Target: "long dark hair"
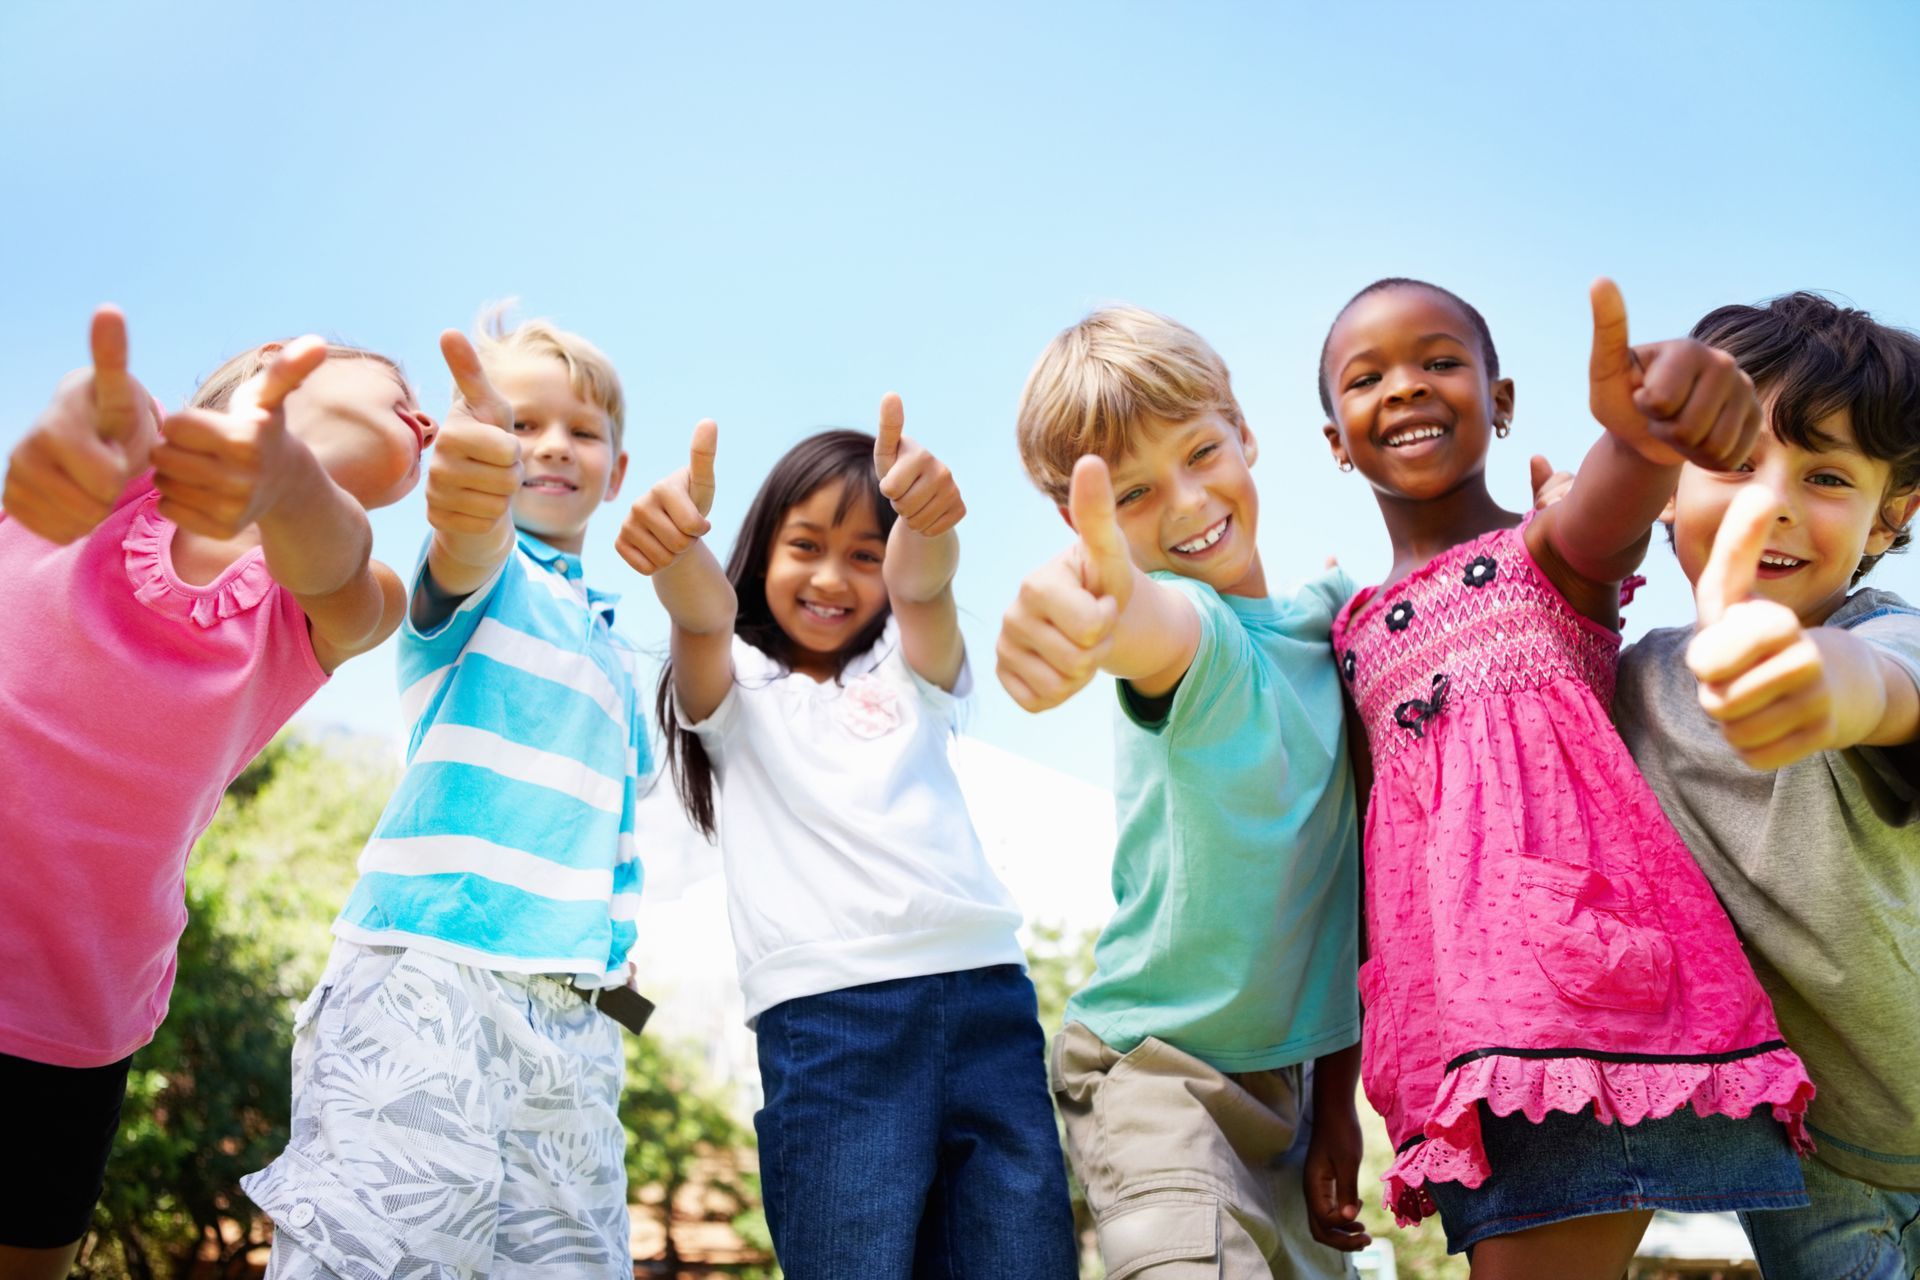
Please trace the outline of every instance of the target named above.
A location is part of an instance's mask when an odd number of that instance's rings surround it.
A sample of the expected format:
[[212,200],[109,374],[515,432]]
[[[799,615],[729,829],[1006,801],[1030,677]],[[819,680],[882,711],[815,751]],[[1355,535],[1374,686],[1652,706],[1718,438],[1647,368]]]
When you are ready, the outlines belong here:
[[[774,618],[766,599],[765,580],[774,540],[791,509],[824,487],[839,484],[843,492],[833,520],[839,525],[858,504],[870,505],[884,538],[894,525],[895,511],[880,492],[874,464],[875,437],[863,432],[840,429],[821,432],[799,442],[775,464],[751,503],[726,565],[726,575],[737,596],[735,634],[782,666],[791,667],[792,642]],[[717,833],[711,762],[697,736],[679,723],[673,703],[673,665],[670,657],[659,675],[655,711],[662,737],[665,761],[690,822],[711,841]],[[836,656],[836,675],[850,659],[868,650],[878,641],[891,609],[886,605]]]

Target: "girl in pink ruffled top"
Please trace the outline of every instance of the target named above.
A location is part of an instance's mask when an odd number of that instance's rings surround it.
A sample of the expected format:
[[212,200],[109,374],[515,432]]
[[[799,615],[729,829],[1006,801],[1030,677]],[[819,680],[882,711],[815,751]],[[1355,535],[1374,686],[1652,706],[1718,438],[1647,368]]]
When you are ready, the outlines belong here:
[[70,375],[8,460],[0,535],[0,775],[8,779],[5,867],[8,924],[0,934],[0,1128],[36,1172],[0,1217],[0,1277],[64,1276],[86,1226],[116,1128],[131,1054],[150,1039],[166,1013],[185,910],[183,876],[188,849],[211,820],[224,789],[340,663],[379,644],[399,624],[405,596],[395,573],[372,559],[367,508],[394,502],[412,489],[434,428],[391,360],[313,337],[254,348],[217,369],[184,410],[167,417],[127,371],[127,333],[119,311],[102,307],[92,322],[92,368]]
[[1604,431],[1561,504],[1526,518],[1495,505],[1482,474],[1491,440],[1509,434],[1514,398],[1482,316],[1454,294],[1422,282],[1389,278],[1363,289],[1337,317],[1324,346],[1319,379],[1334,460],[1370,481],[1393,542],[1389,579],[1354,596],[1333,624],[1336,653],[1370,747],[1372,779],[1364,833],[1368,958],[1361,968],[1364,1084],[1397,1149],[1386,1179],[1389,1205],[1404,1224],[1438,1210],[1452,1251],[1469,1250],[1476,1279],[1618,1280],[1654,1211],[1783,1209],[1806,1203],[1794,1150],[1807,1144],[1803,1115],[1814,1088],[1781,1035],[1726,916],[1609,723],[1621,585],[1638,565],[1683,459],[1721,470],[1741,466],[1762,421],[1751,383],[1728,356],[1691,340],[1629,347],[1624,305],[1610,281],[1595,284],[1591,406]]

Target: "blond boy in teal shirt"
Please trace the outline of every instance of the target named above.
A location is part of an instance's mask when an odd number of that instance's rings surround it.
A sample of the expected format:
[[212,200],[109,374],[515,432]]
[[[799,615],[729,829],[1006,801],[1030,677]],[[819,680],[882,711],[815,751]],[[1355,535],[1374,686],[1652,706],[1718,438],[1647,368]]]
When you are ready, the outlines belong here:
[[1089,1195],[1107,1268],[1140,1277],[1187,1275],[1202,1261],[1231,1276],[1288,1274],[1283,1202],[1301,1191],[1275,1178],[1305,1113],[1303,1066],[1317,1060],[1306,1192],[1314,1237],[1339,1250],[1367,1243],[1357,1223],[1357,818],[1329,625],[1352,586],[1336,571],[1288,598],[1271,599],[1256,542],[1258,498],[1249,469],[1258,451],[1219,356],[1190,329],[1145,310],[1109,307],[1060,334],[1038,361],[1023,396],[1018,427],[1024,465],[1080,536],[1068,551],[1030,575],[1003,621],[997,672],[1016,702],[1035,712],[1061,703],[1103,670],[1118,677],[1116,912],[1096,947],[1096,975],[1070,1002],[1051,1066],[1072,1159]]

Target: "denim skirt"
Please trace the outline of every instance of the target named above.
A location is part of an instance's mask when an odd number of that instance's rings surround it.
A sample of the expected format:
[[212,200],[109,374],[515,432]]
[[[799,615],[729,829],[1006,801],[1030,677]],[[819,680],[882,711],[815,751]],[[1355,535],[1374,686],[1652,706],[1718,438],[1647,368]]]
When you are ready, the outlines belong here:
[[1634,1210],[1661,1209],[1677,1212],[1751,1211],[1802,1207],[1808,1203],[1802,1172],[1783,1125],[1762,1108],[1743,1118],[1700,1115],[1687,1106],[1667,1117],[1646,1119],[1637,1124],[1603,1123],[1588,1109],[1579,1113],[1550,1112],[1538,1125],[1519,1112],[1503,1117],[1480,1104],[1480,1123],[1491,1172],[1480,1187],[1470,1189],[1452,1181],[1425,1184],[1439,1211],[1450,1253],[1462,1252],[1482,1240],[1579,1217]]

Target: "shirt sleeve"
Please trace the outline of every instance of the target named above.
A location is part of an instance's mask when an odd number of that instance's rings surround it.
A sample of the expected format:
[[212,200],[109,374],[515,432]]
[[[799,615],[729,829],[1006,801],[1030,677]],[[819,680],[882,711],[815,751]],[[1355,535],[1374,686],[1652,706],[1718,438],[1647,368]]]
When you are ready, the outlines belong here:
[[[1881,595],[1859,616],[1839,624],[1888,657],[1920,687],[1920,611],[1889,595]],[[1920,740],[1890,747],[1856,747],[1859,756],[1912,808],[1920,799]]]
[[1193,658],[1173,693],[1173,700],[1163,721],[1141,719],[1136,702],[1128,697],[1122,682],[1116,682],[1120,706],[1129,723],[1155,733],[1204,720],[1213,714],[1225,694],[1243,681],[1253,662],[1252,643],[1231,607],[1210,586],[1178,575],[1155,573],[1152,579],[1179,592],[1195,609],[1200,632]]
[[482,585],[462,599],[451,614],[431,628],[422,630],[413,625],[411,603],[414,595],[424,589],[425,576],[428,571],[426,546],[422,549],[410,587],[408,612],[401,631],[403,648],[411,648],[446,659],[465,648],[501,589],[507,573],[520,571],[517,563],[519,552],[516,546]]

